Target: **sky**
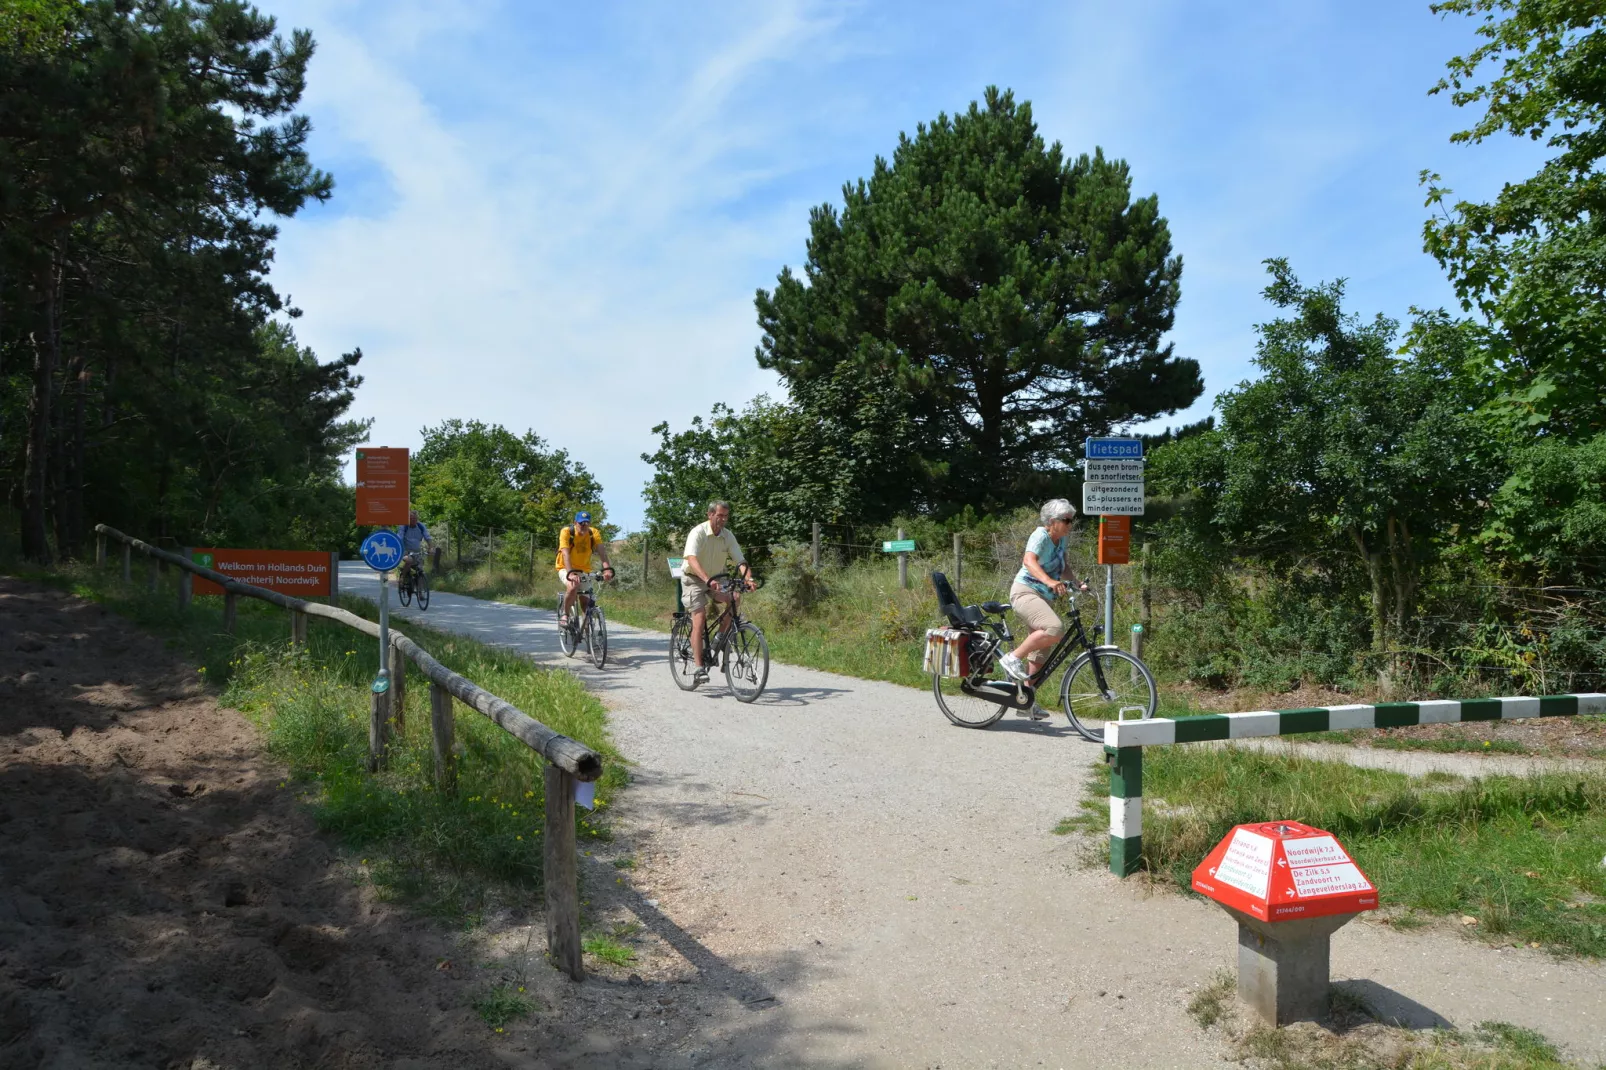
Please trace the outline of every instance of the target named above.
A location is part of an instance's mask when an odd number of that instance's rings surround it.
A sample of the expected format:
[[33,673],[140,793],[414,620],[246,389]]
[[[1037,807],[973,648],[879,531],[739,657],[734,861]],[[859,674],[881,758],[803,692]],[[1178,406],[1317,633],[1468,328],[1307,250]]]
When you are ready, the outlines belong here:
[[313,122],[312,159],[336,177],[335,197],[282,222],[272,282],[301,311],[296,334],[326,360],[360,346],[364,378],[351,415],[372,419],[371,445],[418,447],[423,428],[454,416],[533,431],[585,464],[602,481],[609,520],[631,531],[641,524],[654,424],[680,429],[719,400],[738,408],[759,393],[785,394],[775,375],[757,367],[754,292],[804,262],[809,208],[833,201],[920,123],[964,109],[995,84],[1030,102],[1041,133],[1073,156],[1099,148],[1130,163],[1135,195],[1156,194],[1185,267],[1172,341],[1178,354],[1201,362],[1207,391],[1193,409],[1135,429],[1149,430],[1206,416],[1217,393],[1253,376],[1254,324],[1268,320],[1263,259],[1285,256],[1305,282],[1347,278],[1350,310],[1405,319],[1410,308],[1454,305],[1439,266],[1421,251],[1424,168],[1439,172],[1458,195],[1481,199],[1536,169],[1539,149],[1505,137],[1473,147],[1449,142],[1474,116],[1429,91],[1449,58],[1476,46],[1471,20],[1432,15],[1425,0],[1133,0],[1094,2],[661,2],[566,4],[472,0],[258,0],[282,29],[309,28],[318,43],[301,109]]

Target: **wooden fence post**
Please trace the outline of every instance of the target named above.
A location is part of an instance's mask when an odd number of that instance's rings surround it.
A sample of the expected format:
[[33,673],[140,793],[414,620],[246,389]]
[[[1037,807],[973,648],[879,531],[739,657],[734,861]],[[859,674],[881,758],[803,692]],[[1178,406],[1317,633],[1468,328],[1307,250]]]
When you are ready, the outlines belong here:
[[576,981],[584,980],[580,932],[575,815],[576,777],[555,765],[544,764],[544,883],[549,960]]
[[821,559],[822,540],[821,525],[817,520],[812,522],[811,545],[811,566],[813,570],[818,571],[820,567]]
[[456,771],[454,747],[455,726],[451,694],[444,686],[431,682],[430,687],[431,728],[436,788],[445,795],[454,795],[456,790]]
[[650,540],[645,529],[642,533],[642,560],[641,589],[646,591],[650,564]]
[[[901,589],[908,589],[908,554],[901,551],[898,555],[898,565],[899,585]],[[901,541],[905,538],[905,530],[900,527],[897,531],[897,539]]]
[[405,721],[405,688],[407,659],[399,646],[392,644],[389,654],[390,696],[390,712],[398,735],[403,734]]
[[330,552],[330,605],[338,605],[339,601],[339,552]]
[[122,582],[127,583],[131,582],[131,548],[129,544],[123,542],[122,547],[122,567],[121,572]]
[[147,566],[147,590],[151,592],[157,591],[159,583],[159,563],[157,559],[149,556]]
[[371,690],[371,703],[369,733],[370,754],[369,763],[369,772],[377,772],[385,767],[389,733],[389,693]]
[[306,647],[308,639],[308,616],[304,611],[294,610],[291,616],[291,640],[293,646]]
[[962,533],[956,532],[952,535],[953,545],[954,567],[954,581],[953,588],[957,596],[962,586]]
[[[178,604],[181,611],[187,611],[191,603],[193,595],[193,576],[188,570],[180,570],[178,581]],[[179,552],[189,561],[192,557],[192,551],[190,547],[181,547]]]
[[104,567],[107,560],[107,536],[103,533],[97,533],[96,540],[96,563],[97,567]]
[[225,632],[232,635],[236,631],[237,609],[237,595],[232,592],[226,592],[224,597],[223,624]]

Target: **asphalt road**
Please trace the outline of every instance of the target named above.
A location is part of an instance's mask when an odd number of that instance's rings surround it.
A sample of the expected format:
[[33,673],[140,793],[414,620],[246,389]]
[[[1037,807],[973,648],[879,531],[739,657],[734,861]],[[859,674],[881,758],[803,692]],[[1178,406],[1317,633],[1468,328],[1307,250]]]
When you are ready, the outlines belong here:
[[[551,612],[437,593],[424,617],[431,626],[474,636],[571,669],[610,707],[614,738],[635,767],[617,819],[645,862],[632,878],[709,958],[773,997],[741,1021],[716,1021],[691,1061],[700,1066],[983,1067],[1226,1067],[1220,1048],[1185,1013],[1191,993],[1236,961],[1236,926],[1216,907],[1118,880],[1086,858],[1105,851],[1102,842],[1051,833],[1058,820],[1075,811],[1102,752],[1057,721],[1043,727],[1011,716],[984,732],[951,727],[924,691],[775,664],[766,694],[752,706],[736,703],[718,677],[694,693],[678,691],[667,672],[665,636],[611,624],[612,652],[604,671],[560,655]],[[1401,933],[1361,919],[1334,935],[1332,971],[1383,1012],[1423,1026],[1500,1020],[1539,1030],[1579,1059],[1606,1061],[1606,964],[1558,960],[1539,950],[1491,948],[1449,930]],[[374,574],[351,562],[341,568],[341,590],[376,598]]]

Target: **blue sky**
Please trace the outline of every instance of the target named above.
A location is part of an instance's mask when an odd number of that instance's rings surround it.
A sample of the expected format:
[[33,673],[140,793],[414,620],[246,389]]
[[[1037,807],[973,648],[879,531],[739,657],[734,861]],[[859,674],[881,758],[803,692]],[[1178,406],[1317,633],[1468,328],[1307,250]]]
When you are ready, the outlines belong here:
[[778,384],[755,364],[754,290],[803,260],[809,207],[833,200],[919,122],[964,108],[992,83],[1032,102],[1041,133],[1074,155],[1098,147],[1131,163],[1136,194],[1156,193],[1185,266],[1173,343],[1203,365],[1207,392],[1194,409],[1159,424],[1204,416],[1214,395],[1249,376],[1266,257],[1287,256],[1305,281],[1347,277],[1352,310],[1395,315],[1452,302],[1438,266],[1421,252],[1422,168],[1438,171],[1459,194],[1482,198],[1535,168],[1539,150],[1508,138],[1469,148],[1448,141],[1472,116],[1427,93],[1449,57],[1474,47],[1471,21],[1435,17],[1424,2],[1142,0],[1051,3],[547,3],[261,0],[282,28],[308,27],[319,42],[303,107],[314,123],[313,158],[337,178],[335,199],[283,223],[273,281],[304,313],[296,332],[326,359],[360,345],[366,378],[353,414],[374,419],[373,444],[417,447],[422,426],[459,416],[535,431],[585,462],[603,482],[610,518],[628,529],[640,524],[652,424],[681,426],[719,400],[738,405]]

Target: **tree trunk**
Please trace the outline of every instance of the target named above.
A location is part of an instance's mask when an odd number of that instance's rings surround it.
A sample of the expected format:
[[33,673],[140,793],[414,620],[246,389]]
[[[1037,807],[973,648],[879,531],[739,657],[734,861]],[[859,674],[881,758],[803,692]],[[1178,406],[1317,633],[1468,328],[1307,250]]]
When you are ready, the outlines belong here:
[[48,565],[51,559],[47,522],[48,468],[52,390],[57,341],[55,337],[56,305],[55,264],[53,255],[43,280],[43,329],[30,335],[34,353],[34,366],[27,413],[27,440],[24,462],[24,485],[21,542],[23,557]]
[[1392,692],[1394,682],[1387,666],[1381,659],[1388,649],[1388,622],[1386,584],[1383,567],[1382,553],[1368,548],[1361,532],[1352,527],[1349,534],[1366,566],[1370,583],[1373,639],[1372,646],[1374,654],[1379,655],[1378,679],[1379,687],[1386,699]]

